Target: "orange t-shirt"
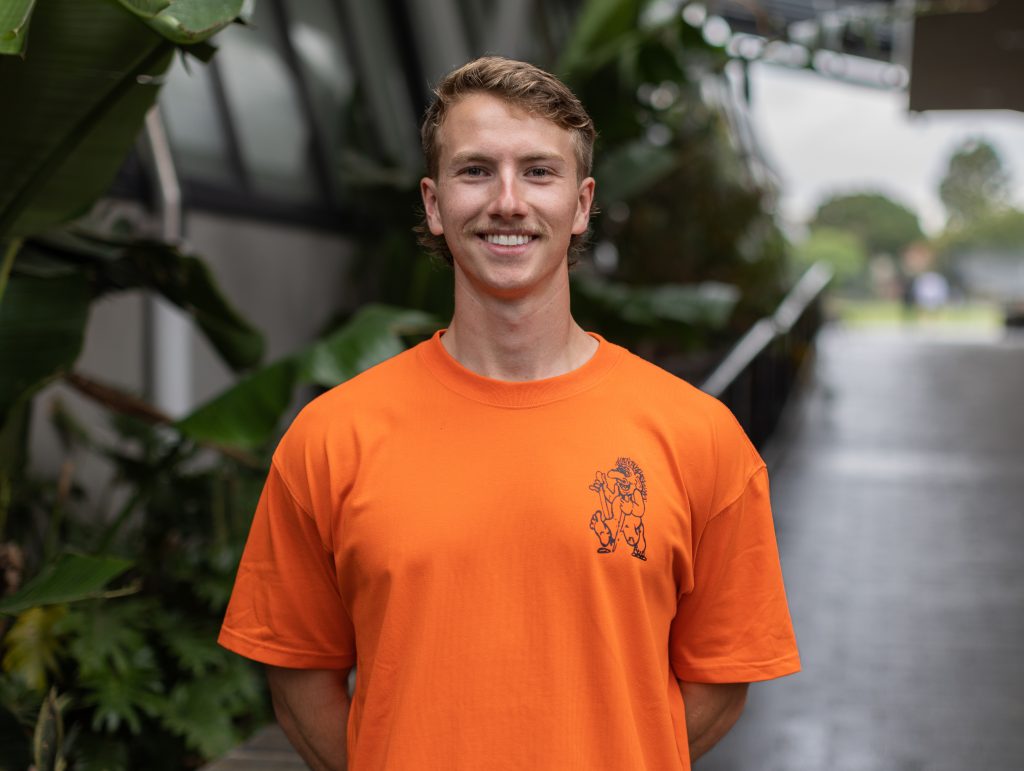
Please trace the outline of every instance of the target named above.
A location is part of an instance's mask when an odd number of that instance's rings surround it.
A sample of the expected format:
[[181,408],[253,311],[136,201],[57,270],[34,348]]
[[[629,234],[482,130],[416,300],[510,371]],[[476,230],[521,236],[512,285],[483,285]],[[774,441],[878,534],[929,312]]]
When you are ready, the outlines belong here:
[[684,706],[677,681],[744,682],[778,677],[800,669],[783,587],[763,463],[726,407],[677,378],[599,337],[599,350],[583,367],[562,376],[531,382],[501,382],[468,372],[446,352],[438,335],[324,394],[302,410],[277,449],[251,531],[220,638],[222,645],[260,662],[295,668],[358,668],[348,727],[349,764],[352,771],[498,769],[617,771],[689,769]]

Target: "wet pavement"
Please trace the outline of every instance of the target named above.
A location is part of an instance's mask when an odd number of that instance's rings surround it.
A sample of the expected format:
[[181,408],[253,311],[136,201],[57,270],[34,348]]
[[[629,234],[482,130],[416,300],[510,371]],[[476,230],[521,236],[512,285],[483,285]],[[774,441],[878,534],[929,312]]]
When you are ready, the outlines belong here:
[[814,384],[788,417],[783,433],[767,451],[783,567],[804,665],[802,674],[751,688],[746,713],[732,733],[695,766],[698,771],[1014,771],[1024,770],[1024,339],[940,336],[920,331],[854,332],[829,329],[822,334]]

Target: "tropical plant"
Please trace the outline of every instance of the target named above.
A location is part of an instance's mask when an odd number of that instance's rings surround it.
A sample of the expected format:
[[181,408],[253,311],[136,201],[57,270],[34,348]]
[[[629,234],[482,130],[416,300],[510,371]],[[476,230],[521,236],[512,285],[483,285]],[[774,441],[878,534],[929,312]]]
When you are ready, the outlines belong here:
[[[435,324],[426,314],[372,305],[306,348],[262,368],[263,338],[221,293],[203,260],[176,247],[121,232],[95,232],[80,217],[107,188],[134,141],[173,54],[207,59],[213,49],[202,41],[238,17],[243,0],[22,0],[0,10],[0,75],[7,118],[0,127],[0,337],[0,647],[4,671],[0,678],[0,768],[187,768],[226,750],[268,715],[262,679],[250,664],[215,645],[216,632],[279,423],[301,387],[332,385],[402,349],[401,334],[431,331]],[[92,307],[100,298],[129,289],[159,294],[185,311],[229,367],[241,375],[238,384],[178,422],[138,398],[75,370]],[[50,419],[64,447],[57,479],[40,476],[28,456],[28,430],[39,391],[56,381],[103,406],[110,426],[87,428],[58,400]],[[82,481],[100,462],[113,471],[93,495]]]
[[[646,286],[690,287],[686,293],[674,288],[676,313],[662,320],[669,323],[687,318],[687,330],[676,327],[674,343],[662,337],[658,347],[679,350],[712,347],[735,335],[779,301],[786,276],[786,243],[769,210],[773,190],[757,180],[748,158],[737,152],[730,126],[733,119],[727,99],[709,96],[721,92],[728,57],[723,48],[710,44],[677,12],[658,13],[659,4],[634,0],[595,0],[586,4],[557,68],[591,111],[600,134],[595,173],[600,216],[595,225],[594,240],[610,244],[617,259],[602,271],[605,280],[641,289]],[[689,301],[699,308],[720,305],[714,314],[686,313],[678,307]],[[648,332],[638,329],[626,337],[638,348]],[[722,283],[739,290],[722,292]],[[592,319],[600,329],[601,317]]]

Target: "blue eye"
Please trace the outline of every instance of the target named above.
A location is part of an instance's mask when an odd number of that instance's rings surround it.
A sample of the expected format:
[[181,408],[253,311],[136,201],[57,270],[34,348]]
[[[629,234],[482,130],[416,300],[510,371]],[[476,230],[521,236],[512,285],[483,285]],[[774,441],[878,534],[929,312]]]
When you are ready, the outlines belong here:
[[485,171],[482,167],[476,166],[468,167],[464,169],[463,173],[471,177],[484,175]]
[[537,167],[538,168],[531,168],[528,172],[529,176],[543,177],[549,175],[550,171],[549,169]]

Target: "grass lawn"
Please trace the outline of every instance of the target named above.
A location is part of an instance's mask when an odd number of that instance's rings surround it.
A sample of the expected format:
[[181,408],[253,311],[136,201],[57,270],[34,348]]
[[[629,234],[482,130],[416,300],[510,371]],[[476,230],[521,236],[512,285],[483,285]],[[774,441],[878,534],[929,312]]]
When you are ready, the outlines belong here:
[[857,300],[833,297],[828,300],[829,315],[850,327],[859,328],[904,326],[912,324],[924,327],[964,327],[976,329],[997,329],[1003,327],[1003,313],[998,304],[976,301],[951,304],[940,310],[932,312],[919,311],[907,313],[901,302],[880,300]]

